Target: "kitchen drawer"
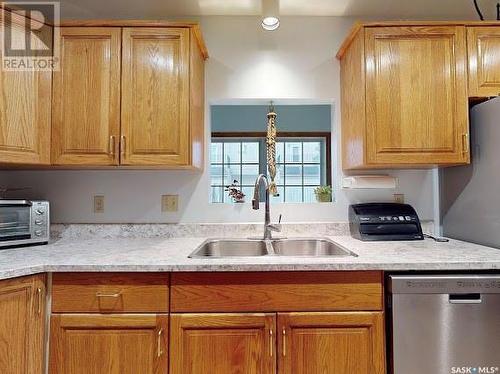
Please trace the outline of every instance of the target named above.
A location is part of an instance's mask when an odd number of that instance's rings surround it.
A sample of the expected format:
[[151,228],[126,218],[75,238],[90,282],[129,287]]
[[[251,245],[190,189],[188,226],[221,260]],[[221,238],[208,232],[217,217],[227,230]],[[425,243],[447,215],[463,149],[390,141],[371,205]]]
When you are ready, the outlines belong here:
[[353,310],[374,311],[383,310],[383,301],[382,272],[349,272],[277,272],[261,273],[257,272],[241,273],[172,273],[171,278],[171,311],[176,313],[191,312],[260,312],[283,311],[348,311]]
[[157,313],[168,312],[169,302],[169,275],[164,273],[54,273],[52,280],[52,313],[115,313],[119,312],[142,313]]

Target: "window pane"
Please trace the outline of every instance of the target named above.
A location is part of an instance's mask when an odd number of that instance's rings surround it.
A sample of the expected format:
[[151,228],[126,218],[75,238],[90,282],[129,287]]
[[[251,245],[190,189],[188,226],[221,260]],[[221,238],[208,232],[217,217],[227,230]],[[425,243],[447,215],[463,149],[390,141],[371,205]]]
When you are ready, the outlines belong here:
[[310,186],[312,187],[307,186],[309,187],[304,187],[304,202],[308,203],[317,202],[316,197],[316,196],[314,193],[314,191],[317,186]]
[[211,165],[211,185],[217,185],[221,186],[223,184],[222,173],[222,165]]
[[223,144],[221,143],[211,143],[211,157],[210,159],[211,163],[222,163],[222,152]]
[[239,184],[241,184],[240,167],[240,165],[224,165],[224,185],[228,185],[232,184],[234,180],[237,180]]
[[297,163],[302,162],[302,143],[300,142],[286,142],[285,145],[285,161],[288,162],[292,162]]
[[257,142],[245,142],[243,143],[242,144],[242,162],[247,163],[259,163],[259,143]]
[[223,201],[223,187],[211,187],[210,194],[210,201],[213,203],[222,203]]
[[259,165],[242,165],[242,177],[241,184],[246,185],[250,184],[251,185],[255,183],[256,179],[259,174]]
[[321,143],[319,142],[304,142],[303,147],[304,162],[317,162],[317,163],[321,162]]
[[302,187],[285,187],[285,202],[301,202],[303,201],[302,192]]
[[321,173],[320,166],[319,164],[317,165],[304,165],[304,185],[320,185],[321,183]]
[[274,196],[270,195],[270,201],[274,203],[279,202],[284,202],[284,199],[283,186],[277,186],[278,191],[279,195],[280,196]]
[[283,163],[284,161],[284,143],[282,142],[277,142],[276,145],[276,162],[279,163]]
[[285,173],[286,179],[285,179],[287,187],[289,185],[302,185],[302,165],[298,164],[300,165],[285,165]]
[[230,142],[228,143],[224,143],[224,163],[239,163],[241,160],[240,154],[241,148],[241,143]]
[[242,187],[242,190],[245,195],[245,202],[251,202],[253,195],[254,187]]

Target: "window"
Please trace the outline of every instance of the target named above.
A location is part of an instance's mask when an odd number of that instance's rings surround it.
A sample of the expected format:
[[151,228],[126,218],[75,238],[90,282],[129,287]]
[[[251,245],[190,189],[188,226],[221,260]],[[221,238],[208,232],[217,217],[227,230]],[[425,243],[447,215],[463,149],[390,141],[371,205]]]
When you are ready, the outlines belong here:
[[[276,149],[277,173],[275,181],[278,187],[279,196],[272,197],[272,201],[283,202],[315,202],[314,189],[320,185],[331,184],[330,159],[330,134],[324,133],[305,136],[303,132],[298,136],[289,135],[278,137]],[[246,201],[252,198],[255,180],[260,173],[267,174],[267,164],[265,134],[241,134],[241,137],[226,137],[221,133],[215,133],[212,138],[211,149],[211,182],[210,201],[214,203],[232,202],[223,189],[237,179],[246,197]]]
[[276,152],[277,170],[276,182],[278,187],[279,196],[273,197],[273,200],[283,202],[316,202],[314,190],[318,186],[327,184],[326,151],[326,142],[325,138],[313,138],[311,139],[278,139]]
[[251,196],[256,178],[262,172],[261,159],[261,154],[262,145],[259,139],[248,140],[227,138],[229,139],[212,139],[211,148],[211,186],[210,201],[216,203],[231,202],[231,200],[225,191],[225,186],[230,185],[235,180],[237,180],[246,196]]

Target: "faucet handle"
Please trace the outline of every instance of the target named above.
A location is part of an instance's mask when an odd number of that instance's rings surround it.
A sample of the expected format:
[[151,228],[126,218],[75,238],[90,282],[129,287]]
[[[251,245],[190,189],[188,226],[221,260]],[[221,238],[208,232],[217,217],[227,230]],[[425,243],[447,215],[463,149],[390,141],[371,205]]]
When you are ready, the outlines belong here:
[[282,214],[279,215],[278,224],[281,224]]

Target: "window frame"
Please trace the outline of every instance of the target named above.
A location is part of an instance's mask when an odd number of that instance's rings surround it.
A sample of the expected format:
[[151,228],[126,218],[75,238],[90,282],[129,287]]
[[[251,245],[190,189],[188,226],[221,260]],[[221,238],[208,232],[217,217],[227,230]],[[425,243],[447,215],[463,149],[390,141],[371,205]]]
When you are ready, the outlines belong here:
[[[324,139],[325,145],[325,150],[324,154],[325,158],[325,177],[326,185],[332,185],[332,136],[331,132],[279,132],[277,135],[277,140],[284,139],[283,142],[290,142],[294,140],[287,140],[287,138],[293,139],[297,139],[297,142],[305,142],[309,139]],[[261,139],[260,142],[263,146],[259,146],[259,157],[263,157],[264,161],[266,158],[266,154],[265,139],[268,133],[264,132],[211,132],[211,140],[215,138],[221,139],[223,143],[232,141],[237,142],[253,141],[257,138]],[[259,165],[259,173],[267,174],[267,166],[262,169]],[[302,168],[309,163],[304,163],[303,160],[296,165],[301,165]],[[284,162],[279,164],[284,166],[292,164],[296,163],[288,163],[283,160]],[[302,183],[301,188],[308,187]],[[268,165],[267,162],[262,164]],[[212,188],[212,184],[210,184],[210,188]],[[210,160],[210,166],[212,163]]]

